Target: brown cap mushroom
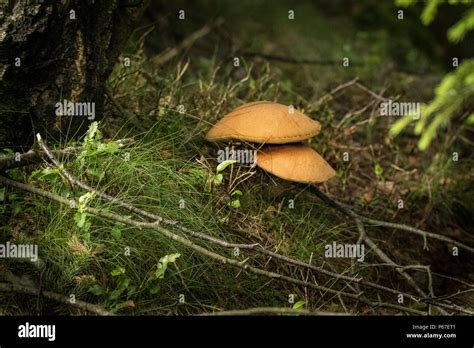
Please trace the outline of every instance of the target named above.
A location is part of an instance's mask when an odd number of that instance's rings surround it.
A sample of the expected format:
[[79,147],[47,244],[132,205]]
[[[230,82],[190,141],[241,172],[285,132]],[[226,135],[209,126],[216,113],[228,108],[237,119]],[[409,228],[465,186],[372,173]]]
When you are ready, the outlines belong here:
[[289,144],[291,145],[271,146],[260,150],[257,154],[257,165],[266,171],[285,180],[304,183],[319,183],[330,179],[336,174],[333,168],[315,151],[310,147],[300,144]]
[[274,144],[281,144],[297,142],[308,139],[319,133],[321,126],[319,122],[312,119],[297,110],[281,104],[265,101],[259,101],[242,105],[226,115],[214,125],[212,129],[206,134],[206,139],[210,141],[224,141],[232,139],[251,142]]

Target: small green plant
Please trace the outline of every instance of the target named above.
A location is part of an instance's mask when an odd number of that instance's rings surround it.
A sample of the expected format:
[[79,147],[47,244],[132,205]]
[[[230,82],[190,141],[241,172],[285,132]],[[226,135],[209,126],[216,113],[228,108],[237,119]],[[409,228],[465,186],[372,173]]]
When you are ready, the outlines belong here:
[[111,309],[114,313],[121,309],[129,307],[134,307],[132,296],[143,290],[147,291],[153,295],[159,293],[161,286],[161,282],[164,278],[169,265],[177,260],[181,256],[178,252],[161,257],[155,269],[140,286],[132,284],[131,278],[126,273],[126,269],[120,266],[113,269],[110,273],[113,279],[114,288],[111,291],[107,288],[99,284],[96,284],[89,288],[89,292],[97,296],[106,296],[105,306]]
[[74,220],[77,226],[80,230],[84,232],[83,236],[84,240],[90,242],[90,235],[89,231],[91,226],[91,222],[87,218],[87,213],[85,210],[91,200],[94,198],[95,194],[91,192],[89,192],[79,197],[77,206],[77,210],[74,216]]
[[102,179],[106,172],[101,171],[99,165],[100,155],[107,154],[112,154],[117,153],[120,149],[118,142],[108,142],[106,143],[102,142],[103,135],[99,128],[99,122],[92,122],[84,137],[81,151],[77,158],[77,162],[79,163],[81,168],[86,167],[86,173],[98,180]]
[[112,228],[111,231],[111,235],[114,239],[118,240],[121,239],[122,235],[122,230],[124,226],[126,225],[120,222],[116,222]]
[[291,306],[293,307],[291,308],[296,310],[304,308],[304,307],[306,303],[305,301],[301,300],[293,304],[295,305]]
[[377,178],[377,179],[381,180],[385,179],[383,177],[383,169],[379,162],[374,165],[374,172]]
[[212,176],[211,180],[214,185],[219,185],[221,184],[223,180],[223,176],[222,172],[229,166],[237,162],[236,160],[226,160],[219,164],[216,169],[216,173]]
[[159,292],[161,288],[161,286],[158,280],[164,279],[165,273],[170,263],[174,263],[181,255],[179,253],[170,254],[165,256],[161,258],[157,264],[155,272],[148,278],[146,284],[151,294],[155,294]]
[[240,208],[241,205],[238,196],[242,196],[242,192],[239,190],[233,190],[231,194],[231,198],[232,196],[233,198],[229,204],[232,208]]
[[[110,292],[104,287],[98,284],[96,284],[87,290],[96,296],[100,296],[107,295],[106,306],[111,308],[112,312],[116,312],[121,309],[126,307],[130,307],[134,306],[133,301],[128,299],[136,292],[136,286],[131,285],[131,280],[126,274],[125,268],[121,267],[117,267],[110,273],[113,278],[116,285],[114,289]],[[119,300],[126,293],[126,301]]]

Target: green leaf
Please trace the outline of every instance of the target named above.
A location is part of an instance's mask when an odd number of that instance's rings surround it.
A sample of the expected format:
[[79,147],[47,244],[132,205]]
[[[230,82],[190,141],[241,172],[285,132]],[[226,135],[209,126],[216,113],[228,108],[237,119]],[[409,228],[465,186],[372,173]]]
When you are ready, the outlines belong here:
[[238,199],[234,199],[236,200],[232,200],[230,203],[230,206],[233,208],[239,208],[241,207],[240,200]]
[[[90,243],[91,239],[91,234],[89,233],[83,233],[81,236],[82,240],[88,243]],[[90,227],[90,222],[86,222],[84,226],[83,230],[88,231]]]
[[149,289],[149,291],[151,294],[155,294],[159,293],[159,292],[161,288],[160,284],[156,284],[155,286]]
[[292,308],[296,310],[297,309],[299,309],[303,307],[306,303],[306,302],[301,300],[301,301],[296,302],[293,306]]
[[123,293],[124,289],[116,289],[111,292],[110,291],[109,298],[111,300],[115,300],[119,298],[122,293]]
[[226,160],[219,164],[216,169],[217,173],[219,173],[225,170],[228,166],[233,164],[237,162],[236,160]]
[[88,289],[88,293],[89,292],[97,296],[103,295],[106,292],[104,288],[98,284],[96,284],[94,285]]
[[115,277],[118,276],[125,274],[125,268],[121,267],[118,267],[114,269],[111,273],[111,275]]
[[111,236],[115,239],[120,239],[122,235],[121,230],[121,225],[120,227],[117,223],[112,229],[111,232]]
[[86,138],[90,139],[94,139],[95,138],[98,131],[98,123],[99,122],[95,121],[90,124],[90,125],[86,135]]
[[466,124],[469,125],[474,125],[474,113],[473,113],[471,114],[470,114],[466,121]]
[[466,13],[463,18],[456,23],[456,24],[449,29],[447,34],[449,41],[457,43],[464,39],[465,35],[470,31],[474,30],[474,9],[472,9]]
[[234,190],[231,194],[231,196],[238,195],[240,196],[243,195],[242,191],[238,190]]
[[59,169],[47,167],[47,168],[36,170],[30,175],[30,179],[45,179],[51,181],[55,181],[59,176],[60,178],[60,173]]
[[213,180],[213,182],[216,186],[217,185],[221,184],[223,179],[223,175],[219,173],[215,175],[214,174]]
[[14,151],[13,150],[8,148],[4,148],[3,150],[4,152],[7,156],[9,155],[13,155],[14,153]]
[[74,214],[74,220],[79,228],[83,228],[86,221],[87,213],[78,211]]
[[120,149],[119,145],[115,142],[111,142],[107,143],[99,143],[97,144],[97,148],[95,151],[91,151],[87,156],[95,156],[101,154],[113,154],[120,151]]
[[379,177],[381,177],[383,173],[383,169],[379,163],[376,163],[374,167],[374,171],[376,176]]
[[94,198],[95,194],[96,193],[90,192],[87,193],[79,197],[78,202],[78,206],[77,208],[79,212],[84,212],[84,209],[93,198]]
[[120,277],[118,284],[117,289],[123,290],[127,289],[130,283],[130,279],[127,277],[122,277],[121,279]]
[[427,25],[431,23],[434,19],[437,13],[438,7],[442,2],[442,0],[432,0],[427,2],[422,12],[421,17],[423,24]]
[[105,174],[106,173],[99,171],[97,168],[89,167],[86,169],[86,173],[87,173],[93,177],[99,180],[103,178]]
[[161,258],[160,259],[157,265],[157,268],[155,272],[155,277],[158,279],[163,279],[169,263],[174,263],[178,257],[182,256],[178,253],[173,253],[175,254],[170,254],[165,256]]

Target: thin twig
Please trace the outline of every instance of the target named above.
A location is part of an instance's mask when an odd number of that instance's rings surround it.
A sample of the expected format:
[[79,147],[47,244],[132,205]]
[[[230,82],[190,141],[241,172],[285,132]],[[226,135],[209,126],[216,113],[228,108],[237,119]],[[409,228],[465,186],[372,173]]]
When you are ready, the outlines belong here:
[[[365,235],[364,240],[382,261],[395,267],[395,269],[401,276],[405,278],[410,285],[423,297],[423,301],[433,304],[434,302],[417,284],[410,275],[403,270],[403,266],[399,266],[384,253],[365,233],[361,217],[345,205],[343,205],[333,200],[320,191],[316,186],[312,185],[311,188],[312,192],[316,194],[319,198],[329,205],[333,207],[354,220],[361,235]],[[436,305],[441,313],[447,314],[442,307],[463,312],[469,314],[474,314],[473,312],[460,307],[452,303],[442,303],[436,302]]]
[[[329,66],[342,65],[342,60],[324,59],[296,59],[291,57],[279,55],[268,54],[257,52],[244,52],[241,54],[245,57],[257,57],[268,60],[277,61],[284,63],[303,65],[331,65]],[[350,63],[354,66],[358,66],[360,64],[356,62],[354,63]]]
[[261,315],[286,315],[309,316],[345,316],[352,315],[349,313],[329,312],[323,311],[312,311],[304,309],[295,309],[283,307],[254,307],[256,308],[239,309],[235,310],[219,311],[212,312],[199,314],[199,316],[238,316]]
[[469,246],[446,236],[437,234],[412,227],[407,225],[371,219],[354,212],[348,205],[338,202],[330,198],[323,193],[315,186],[310,186],[313,193],[326,203],[346,215],[360,220],[369,224],[388,227],[409,232],[423,236],[423,237],[435,239],[456,245],[460,248],[468,251],[474,254],[474,247]]
[[212,32],[216,28],[223,24],[224,20],[222,17],[218,17],[213,23],[207,24],[187,37],[177,45],[174,47],[169,49],[155,57],[150,60],[151,65],[155,67],[159,67],[165,64],[177,55],[182,49],[190,47],[197,41]]
[[[32,149],[26,152],[16,155],[16,154],[5,156],[0,156],[0,172],[3,172],[7,170],[37,164],[43,161],[49,161],[49,159],[45,152]],[[67,160],[73,158],[82,150],[82,146],[70,146],[72,147],[67,147],[61,150],[52,150],[51,152],[54,156],[60,160]],[[130,145],[134,140],[131,138],[127,138],[116,141],[120,147]]]
[[318,107],[320,105],[328,100],[334,99],[333,98],[334,94],[338,93],[341,90],[349,87],[353,85],[357,82],[359,78],[357,77],[343,84],[338,85],[338,86],[333,89],[327,94],[318,99],[315,103],[314,108]]
[[42,296],[46,298],[77,308],[88,311],[95,314],[103,316],[110,316],[115,315],[102,307],[97,305],[82,301],[76,300],[71,302],[69,296],[67,296],[46,290],[42,290],[27,286],[14,284],[10,283],[0,283],[0,291],[7,292],[13,292],[20,293],[37,296]]

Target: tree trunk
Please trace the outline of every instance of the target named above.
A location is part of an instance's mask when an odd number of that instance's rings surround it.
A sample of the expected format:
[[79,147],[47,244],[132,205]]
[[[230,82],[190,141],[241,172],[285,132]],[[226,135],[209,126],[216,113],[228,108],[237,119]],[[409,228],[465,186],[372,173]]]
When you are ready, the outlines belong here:
[[[132,27],[145,6],[143,1],[131,0],[54,0],[46,1],[11,0],[0,6],[0,149],[7,147],[20,151],[31,146],[34,140],[34,132],[41,132],[42,136],[63,140],[82,133],[93,119],[97,120],[103,117],[106,82],[123,45],[131,32]],[[70,109],[60,111],[59,104],[65,100]]]

